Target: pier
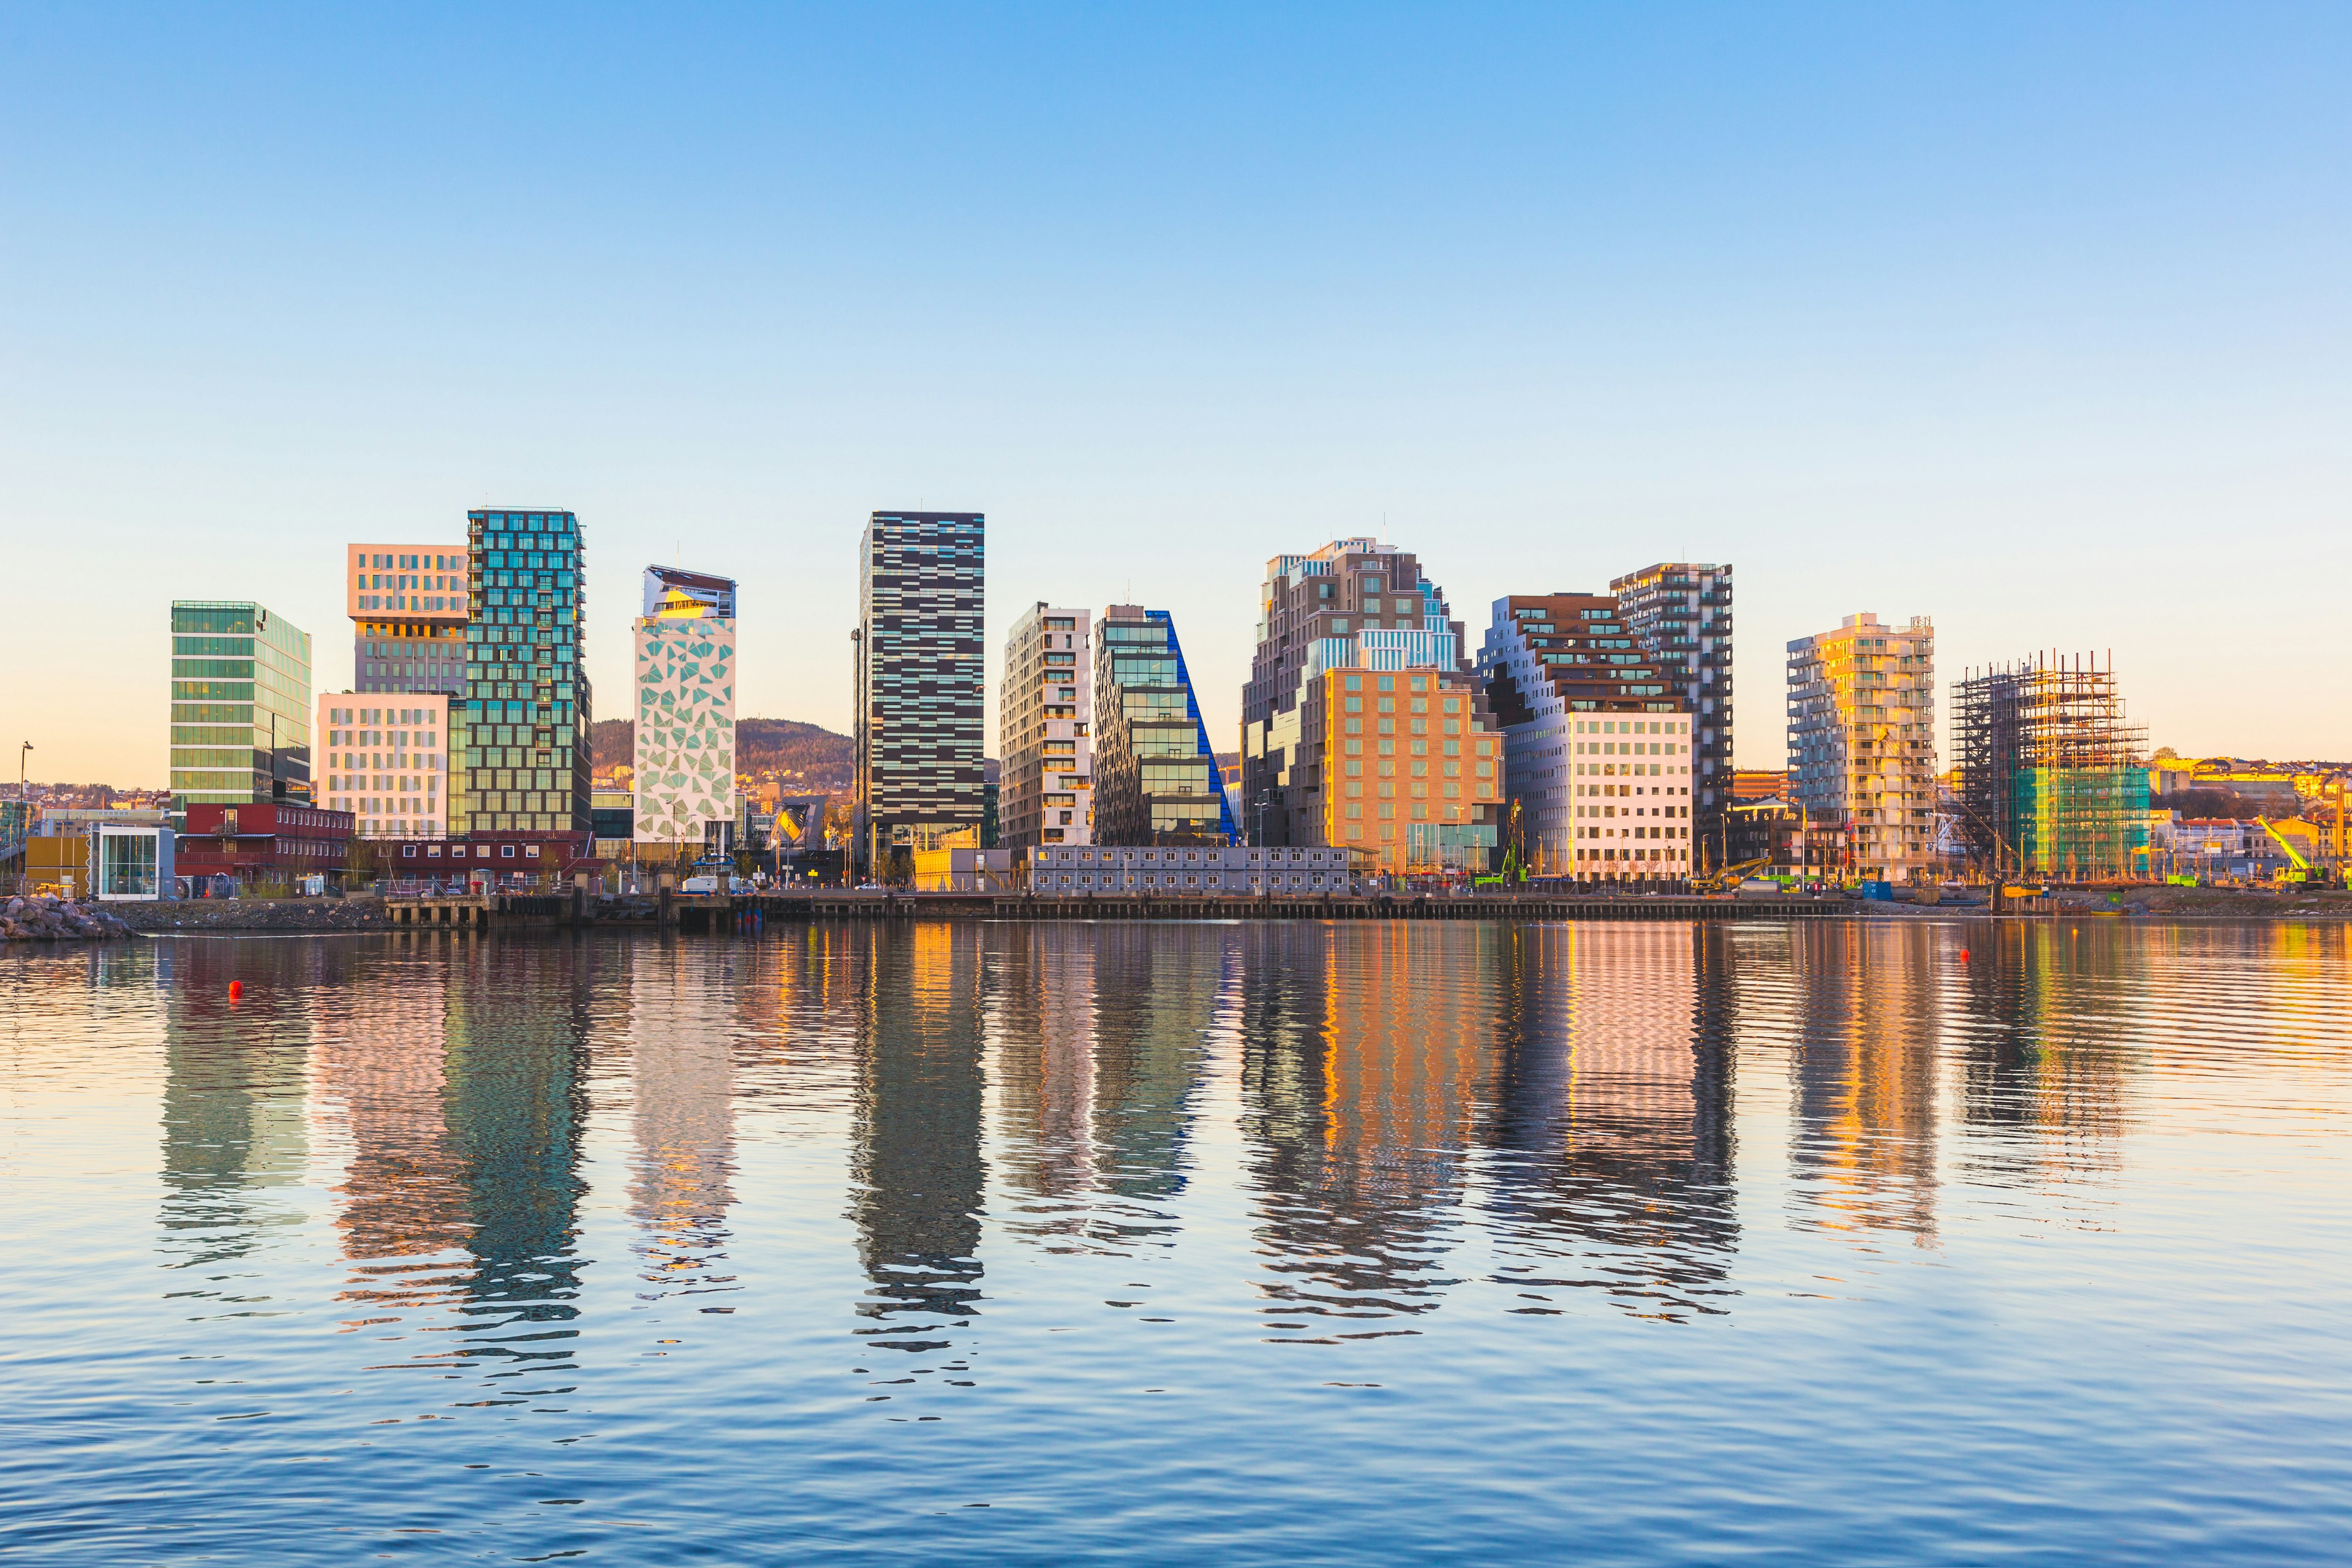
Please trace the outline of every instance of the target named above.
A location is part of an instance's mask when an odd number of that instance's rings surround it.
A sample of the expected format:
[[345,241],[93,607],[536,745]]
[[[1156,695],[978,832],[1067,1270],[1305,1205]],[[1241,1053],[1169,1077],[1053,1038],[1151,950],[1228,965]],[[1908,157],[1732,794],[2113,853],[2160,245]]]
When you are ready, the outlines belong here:
[[1109,893],[1084,896],[936,892],[829,890],[810,892],[673,896],[667,919],[687,931],[719,932],[772,921],[946,919],[1026,921],[1690,921],[1833,919],[1850,913],[1844,900],[1796,897],[1708,898],[1686,895],[1605,897],[1508,893],[1457,896],[1405,893],[1271,895]]

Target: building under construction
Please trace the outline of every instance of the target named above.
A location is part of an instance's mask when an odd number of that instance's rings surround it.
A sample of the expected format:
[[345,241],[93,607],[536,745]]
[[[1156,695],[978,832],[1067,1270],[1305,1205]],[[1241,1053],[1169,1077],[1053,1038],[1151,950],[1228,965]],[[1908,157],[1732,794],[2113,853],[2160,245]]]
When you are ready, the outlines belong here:
[[1996,872],[2088,881],[2141,875],[2148,843],[2148,790],[2144,731],[2127,721],[2112,666],[2102,668],[2096,657],[2038,653],[2029,661],[1968,673],[1953,689],[1953,721],[1958,765],[1958,805],[1974,860]]

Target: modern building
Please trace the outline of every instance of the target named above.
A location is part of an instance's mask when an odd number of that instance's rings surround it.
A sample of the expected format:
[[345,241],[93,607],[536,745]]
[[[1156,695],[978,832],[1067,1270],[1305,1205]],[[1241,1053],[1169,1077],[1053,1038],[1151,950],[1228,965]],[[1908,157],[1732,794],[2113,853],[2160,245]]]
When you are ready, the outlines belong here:
[[[1953,688],[1953,716],[1958,763],[1955,795],[1972,858],[2003,873],[2081,879],[2129,877],[2147,869],[2150,788],[2144,732],[2127,721],[2113,668],[2101,668],[2096,655],[2068,658],[2038,653],[2030,659],[1968,673]],[[2288,815],[2298,800],[2290,781],[2284,793]]]
[[453,834],[573,834],[583,847],[589,841],[592,695],[583,665],[584,552],[577,517],[563,510],[488,508],[468,511],[467,662],[461,735],[461,790],[450,826]]
[[637,842],[702,844],[710,823],[734,821],[735,763],[736,584],[731,579],[650,565],[645,573],[643,613],[634,625],[635,703],[633,774]]
[[[1255,842],[1266,846],[1320,846],[1336,827],[1343,843],[1374,853],[1385,869],[1404,869],[1419,844],[1483,870],[1500,839],[1496,807],[1463,791],[1451,797],[1431,793],[1426,774],[1394,777],[1389,796],[1332,793],[1342,777],[1377,784],[1372,775],[1331,771],[1324,748],[1345,730],[1325,703],[1338,689],[1324,679],[1332,670],[1422,674],[1421,690],[1406,698],[1427,706],[1440,686],[1466,697],[1465,730],[1485,731],[1486,698],[1476,690],[1462,652],[1463,626],[1453,621],[1440,588],[1423,575],[1414,555],[1368,537],[1337,540],[1311,553],[1276,556],[1267,564],[1252,674],[1243,694],[1242,825]],[[1376,809],[1351,816],[1343,803],[1349,801]],[[1422,787],[1404,794],[1393,788],[1416,777]],[[1486,763],[1499,774],[1499,756]]]
[[171,683],[170,775],[173,814],[180,820],[191,805],[309,801],[311,797],[311,641],[310,635],[250,601],[175,601],[171,607],[173,654]]
[[1733,766],[1733,568],[1728,563],[1660,563],[1612,581],[1611,589],[1618,601],[1623,624],[1651,658],[1695,725],[1694,841],[1708,847],[1694,864],[1704,869],[1717,864],[1725,840],[1723,814],[1731,798],[1728,783]]
[[1029,886],[1039,895],[1097,896],[1107,893],[1213,894],[1354,892],[1375,867],[1373,858],[1362,851],[1336,847],[1273,848],[1197,845],[1180,847],[1045,847],[1029,855]]
[[1095,669],[1096,843],[1115,845],[1230,845],[1241,842],[1238,826],[1170,613],[1130,605],[1112,605],[1098,622]]
[[315,733],[320,740],[318,798],[330,810],[352,815],[356,835],[362,837],[438,838],[449,834],[452,800],[451,726],[459,700],[444,695],[409,691],[325,693],[320,696]]
[[[1934,628],[1927,616],[1893,626],[1864,614],[1845,617],[1838,629],[1788,643],[1789,794],[1804,814],[1808,867],[1874,879],[1901,879],[1934,869],[1934,827],[1937,795],[1934,732]],[[1821,834],[1838,849],[1833,860],[1823,856]]]
[[1484,693],[1471,672],[1416,668],[1392,673],[1343,668],[1325,670],[1317,678],[1321,692],[1307,709],[1324,721],[1318,746],[1325,784],[1313,797],[1319,810],[1312,842],[1363,851],[1371,868],[1384,873],[1481,871],[1492,868],[1502,792],[1501,736],[1489,722]]
[[463,547],[442,544],[357,543],[346,547],[345,585],[348,615],[354,626],[353,687],[358,693],[420,692],[460,695],[466,677],[466,629],[468,619],[467,583],[467,557]]
[[1002,757],[998,798],[998,844],[1011,851],[1043,844],[1085,845],[1094,841],[1094,663],[1089,611],[1054,606],[1040,602],[1023,614],[1007,637],[999,721]]
[[897,850],[910,852],[898,873],[911,874],[911,851],[977,843],[982,821],[984,711],[984,517],[977,512],[876,511],[862,537],[859,554],[860,623],[853,634],[853,856],[862,875],[888,872]]
[[[1615,596],[1580,592],[1497,599],[1478,657],[1478,679],[1490,711],[1504,738],[1505,798],[1517,809],[1518,847],[1529,873],[1615,879],[1687,877],[1694,863],[1693,737],[1679,684],[1666,681],[1658,656],[1632,633]],[[1660,784],[1620,783],[1619,753],[1618,736],[1634,733],[1637,715],[1642,734],[1662,733]],[[1621,817],[1635,815],[1637,799],[1641,843],[1621,842]],[[1624,824],[1622,837],[1633,839],[1633,824]]]

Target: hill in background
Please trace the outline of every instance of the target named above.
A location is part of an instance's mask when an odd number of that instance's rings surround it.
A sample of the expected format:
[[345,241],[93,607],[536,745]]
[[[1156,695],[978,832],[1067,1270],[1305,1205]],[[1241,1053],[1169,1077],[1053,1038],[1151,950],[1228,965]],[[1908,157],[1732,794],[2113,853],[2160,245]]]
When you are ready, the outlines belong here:
[[[736,728],[736,772],[757,780],[771,777],[806,793],[844,794],[852,782],[850,738],[803,722],[751,718],[739,720]],[[632,763],[634,742],[634,721],[619,719],[597,721],[591,727],[594,770],[601,773]]]

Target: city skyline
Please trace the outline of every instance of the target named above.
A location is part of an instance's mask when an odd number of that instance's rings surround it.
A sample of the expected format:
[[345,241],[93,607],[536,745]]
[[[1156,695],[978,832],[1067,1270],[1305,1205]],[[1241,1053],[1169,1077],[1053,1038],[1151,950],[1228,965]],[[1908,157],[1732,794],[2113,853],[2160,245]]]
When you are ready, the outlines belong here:
[[[1707,48],[1666,18],[1504,11],[1448,21],[1206,12],[1103,32],[1069,20],[733,18],[640,37],[587,16],[570,52],[549,52],[522,18],[479,25],[457,51],[434,29],[163,16],[131,31],[94,11],[14,16],[0,144],[9,146],[10,377],[0,381],[0,543],[31,581],[59,577],[104,547],[120,602],[253,598],[312,629],[348,618],[327,557],[361,541],[445,539],[467,506],[531,495],[590,519],[606,563],[721,560],[768,614],[746,623],[739,711],[846,729],[855,580],[841,532],[874,510],[954,504],[993,515],[998,606],[1152,602],[1179,617],[1212,734],[1236,735],[1259,562],[1290,542],[1364,535],[1412,542],[1462,605],[1513,593],[1602,592],[1634,562],[1731,562],[1743,580],[1738,683],[1772,693],[1785,641],[1860,612],[1933,614],[1948,669],[2045,647],[2110,649],[2153,745],[2275,757],[2352,754],[2352,712],[2258,671],[2330,668],[2342,645],[2328,586],[2344,563],[2352,306],[2340,290],[2351,115],[2333,92],[2352,24],[2325,14],[2213,18],[2085,11],[1718,19]],[[16,683],[4,714],[50,780],[165,783],[160,645]],[[57,595],[0,622],[0,657],[25,669],[75,637],[73,595]],[[588,679],[617,691],[632,673],[625,605],[608,596],[585,628]],[[866,125],[852,105],[953,82],[959,122]],[[519,224],[553,242],[532,268],[457,264]],[[1769,707],[1738,727],[1738,766],[1781,765]],[[555,140],[527,106],[577,96],[599,114]],[[358,688],[340,637],[321,639],[315,689]],[[2208,566],[2228,550],[2245,568],[2217,592]]]

